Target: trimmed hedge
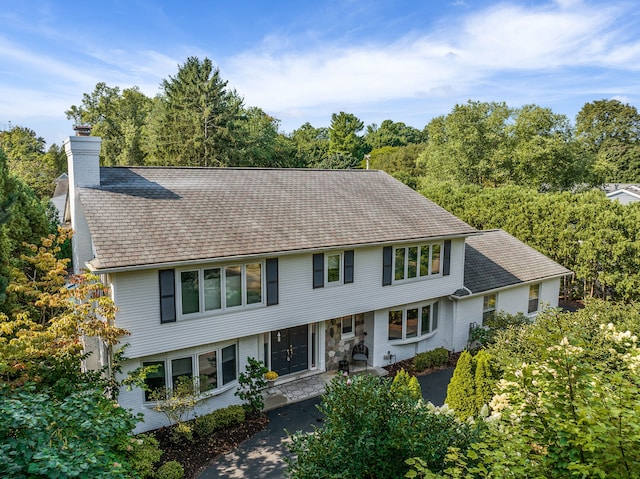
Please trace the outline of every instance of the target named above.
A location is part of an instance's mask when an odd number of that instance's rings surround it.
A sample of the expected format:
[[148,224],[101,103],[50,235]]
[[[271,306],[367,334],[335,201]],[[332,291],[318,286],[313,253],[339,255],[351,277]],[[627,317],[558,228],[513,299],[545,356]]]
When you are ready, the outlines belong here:
[[195,421],[195,432],[197,436],[201,437],[209,435],[214,431],[232,425],[242,423],[245,419],[245,409],[240,405],[232,405],[225,408],[216,410],[209,414],[199,417]]
[[417,354],[414,359],[414,370],[417,372],[421,372],[429,368],[447,365],[449,358],[449,351],[443,347]]

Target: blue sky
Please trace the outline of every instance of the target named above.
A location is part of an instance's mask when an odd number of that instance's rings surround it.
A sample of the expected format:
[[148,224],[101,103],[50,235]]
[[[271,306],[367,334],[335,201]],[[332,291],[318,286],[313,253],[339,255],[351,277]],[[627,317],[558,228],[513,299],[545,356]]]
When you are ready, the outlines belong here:
[[73,132],[64,112],[102,81],[122,89],[136,85],[150,97],[158,93],[161,80],[175,74],[189,56],[208,57],[220,68],[221,76],[244,97],[246,106],[258,106],[281,121],[281,131],[290,132],[307,121],[316,127],[329,126],[331,114],[343,111],[354,114],[368,124],[390,119],[422,129],[433,117],[449,113],[455,104],[469,100],[502,101],[513,107],[534,103],[568,116],[571,121],[586,102],[602,99],[616,99],[640,108],[640,12],[636,1],[617,0],[491,1],[388,0],[272,1],[168,1],[140,0],[89,2],[67,1],[3,0],[0,19],[0,130],[14,124],[31,128],[50,143],[60,143]]

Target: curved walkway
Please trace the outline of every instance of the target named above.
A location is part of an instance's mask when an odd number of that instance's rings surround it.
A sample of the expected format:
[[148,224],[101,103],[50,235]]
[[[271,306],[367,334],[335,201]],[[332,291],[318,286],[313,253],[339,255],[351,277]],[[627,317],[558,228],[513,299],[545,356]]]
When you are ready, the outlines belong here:
[[[286,465],[282,458],[289,456],[286,445],[289,440],[287,432],[303,431],[308,432],[312,431],[314,426],[320,426],[323,418],[316,406],[320,403],[320,396],[324,391],[324,385],[333,375],[321,374],[273,388],[271,392],[272,399],[266,398],[266,403],[276,404],[282,400],[286,405],[268,411],[269,421],[267,428],[241,444],[235,451],[219,458],[200,475],[198,479],[242,478],[261,479],[284,479]],[[429,401],[438,406],[443,405],[446,395],[446,389],[454,369],[446,369],[426,376],[418,377],[425,400]],[[306,394],[314,394],[313,397],[293,403],[286,393],[296,397]]]

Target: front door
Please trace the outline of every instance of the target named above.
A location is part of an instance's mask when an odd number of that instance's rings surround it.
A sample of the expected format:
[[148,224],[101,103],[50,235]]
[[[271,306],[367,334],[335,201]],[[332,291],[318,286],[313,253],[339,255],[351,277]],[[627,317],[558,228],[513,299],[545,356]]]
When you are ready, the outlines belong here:
[[271,369],[276,372],[281,376],[309,369],[308,368],[308,326],[304,325],[298,327],[283,329],[271,332]]

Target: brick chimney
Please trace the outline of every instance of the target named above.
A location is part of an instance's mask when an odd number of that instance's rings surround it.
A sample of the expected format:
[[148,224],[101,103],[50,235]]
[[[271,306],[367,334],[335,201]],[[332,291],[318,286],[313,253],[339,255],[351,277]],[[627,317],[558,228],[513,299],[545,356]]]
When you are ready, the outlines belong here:
[[[69,187],[68,192],[69,209],[71,218],[71,225],[74,232],[72,244],[74,273],[79,273],[86,269],[86,263],[94,257],[89,229],[80,200],[79,193],[80,188],[100,186],[100,178],[99,155],[101,147],[101,138],[93,136],[74,136],[66,139],[63,143],[68,162]],[[86,132],[86,127],[82,132]]]

